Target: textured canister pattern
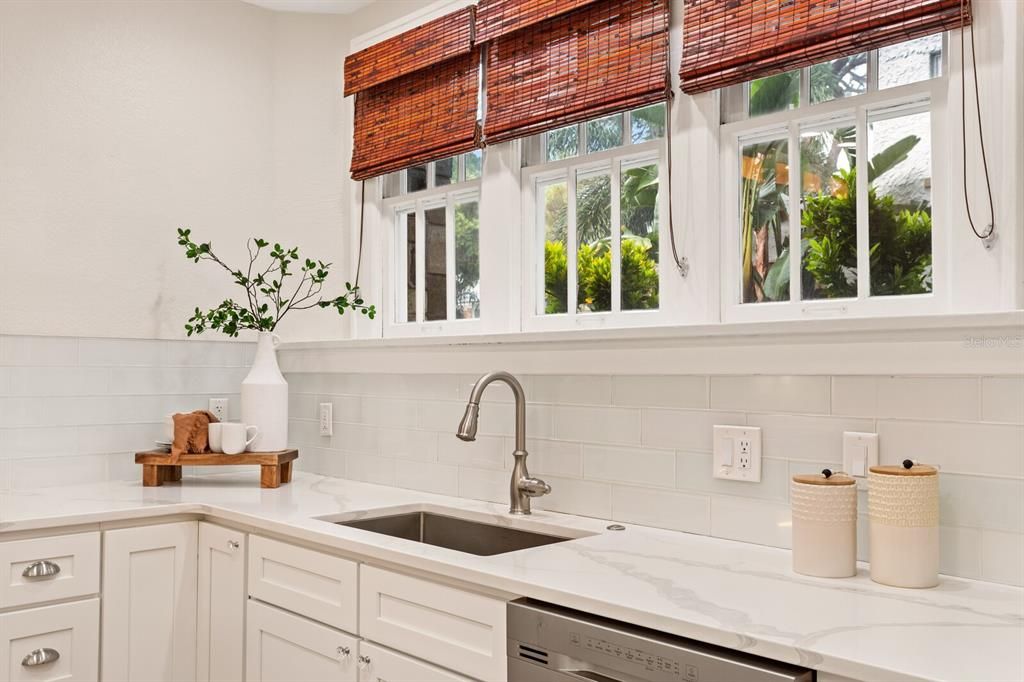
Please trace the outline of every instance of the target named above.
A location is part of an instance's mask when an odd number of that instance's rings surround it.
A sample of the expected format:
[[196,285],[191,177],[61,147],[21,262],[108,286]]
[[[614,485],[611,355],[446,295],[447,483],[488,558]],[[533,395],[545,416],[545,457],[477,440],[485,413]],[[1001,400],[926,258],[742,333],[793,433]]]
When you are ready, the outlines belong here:
[[928,527],[937,526],[939,522],[939,483],[937,475],[923,476],[903,476],[870,472],[868,500],[869,504],[869,517],[872,522],[890,526],[907,527]]
[[857,514],[856,485],[828,486],[806,484],[793,481],[791,485],[791,505],[793,519],[838,525],[855,522]]

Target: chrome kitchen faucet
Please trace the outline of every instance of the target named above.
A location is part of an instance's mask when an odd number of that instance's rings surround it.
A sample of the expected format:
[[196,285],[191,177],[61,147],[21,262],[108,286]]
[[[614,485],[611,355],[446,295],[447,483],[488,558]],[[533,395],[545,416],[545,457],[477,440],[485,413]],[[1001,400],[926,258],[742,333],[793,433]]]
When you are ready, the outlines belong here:
[[526,401],[524,391],[519,381],[510,373],[503,371],[494,371],[481,377],[473,387],[465,413],[460,423],[456,434],[459,439],[469,442],[476,440],[479,412],[479,404],[484,390],[495,381],[502,381],[512,389],[515,399],[515,449],[513,453],[515,460],[510,483],[510,514],[530,515],[530,498],[545,495],[551,492],[551,487],[542,480],[530,476],[526,464],[528,453],[526,449]]

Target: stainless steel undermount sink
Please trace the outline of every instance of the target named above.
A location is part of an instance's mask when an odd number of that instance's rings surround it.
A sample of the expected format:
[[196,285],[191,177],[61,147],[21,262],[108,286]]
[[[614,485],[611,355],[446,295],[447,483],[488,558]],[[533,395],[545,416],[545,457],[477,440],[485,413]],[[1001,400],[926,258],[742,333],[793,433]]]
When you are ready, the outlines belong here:
[[328,517],[323,519],[339,525],[355,528],[480,556],[490,556],[577,539],[581,535],[565,536],[517,528],[427,511],[418,510],[393,513],[370,517],[365,516],[343,520]]

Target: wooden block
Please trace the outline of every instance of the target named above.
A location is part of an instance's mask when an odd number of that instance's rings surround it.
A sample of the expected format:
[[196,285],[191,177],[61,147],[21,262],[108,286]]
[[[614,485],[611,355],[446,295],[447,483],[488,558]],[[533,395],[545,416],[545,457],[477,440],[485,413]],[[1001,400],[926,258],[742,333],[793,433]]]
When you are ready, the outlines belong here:
[[161,476],[160,466],[145,464],[143,467],[143,487],[156,487],[161,486],[163,482]]
[[280,479],[282,483],[287,483],[291,482],[292,478],[292,461],[288,461],[280,464]]
[[261,488],[278,488],[281,482],[281,474],[280,467],[276,465],[261,465]]

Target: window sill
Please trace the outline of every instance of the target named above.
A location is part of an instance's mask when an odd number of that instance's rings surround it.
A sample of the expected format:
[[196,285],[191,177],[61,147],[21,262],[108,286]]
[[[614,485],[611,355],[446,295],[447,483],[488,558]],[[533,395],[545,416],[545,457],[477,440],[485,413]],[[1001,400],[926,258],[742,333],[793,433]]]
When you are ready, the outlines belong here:
[[283,343],[282,350],[367,350],[431,348],[483,349],[506,344],[523,351],[535,346],[539,350],[554,345],[575,345],[591,347],[597,344],[675,346],[704,345],[708,342],[725,345],[739,345],[756,340],[760,342],[827,342],[832,337],[845,343],[891,341],[910,341],[914,338],[974,340],[984,344],[985,339],[1024,348],[1024,310],[1004,312],[885,317],[701,324],[617,329],[583,329],[568,331],[524,332],[405,338],[348,339]]

